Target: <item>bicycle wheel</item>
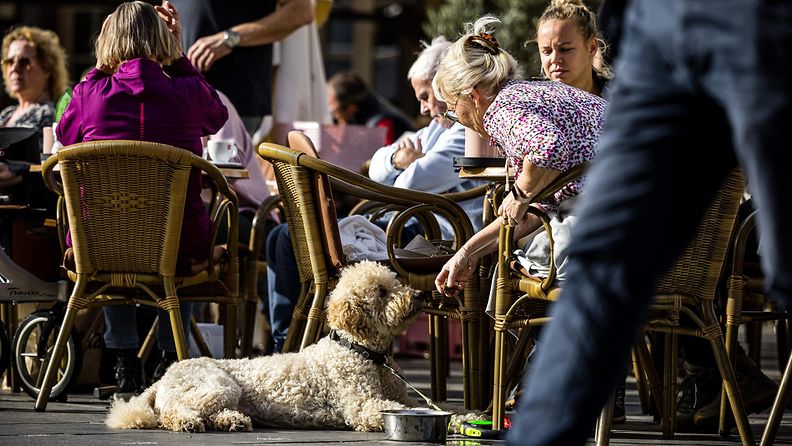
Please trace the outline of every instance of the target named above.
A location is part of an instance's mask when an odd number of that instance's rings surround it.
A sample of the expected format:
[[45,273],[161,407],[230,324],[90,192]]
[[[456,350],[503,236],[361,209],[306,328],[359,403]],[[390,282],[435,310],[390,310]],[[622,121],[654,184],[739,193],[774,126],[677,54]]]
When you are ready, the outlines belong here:
[[[45,358],[51,354],[60,328],[60,323],[55,328],[47,337],[44,350],[39,356],[39,344],[43,334],[43,330],[51,314],[47,311],[37,311],[29,315],[23,320],[14,336],[12,344],[14,364],[17,370],[21,387],[31,398],[36,399],[39,393],[44,371],[42,367]],[[77,379],[82,365],[82,344],[77,341],[76,332],[72,331],[68,339],[55,382],[50,393],[49,400],[56,400],[66,396],[67,391]]]
[[10,361],[10,357],[11,345],[7,328],[4,323],[0,320],[0,379],[8,369]]

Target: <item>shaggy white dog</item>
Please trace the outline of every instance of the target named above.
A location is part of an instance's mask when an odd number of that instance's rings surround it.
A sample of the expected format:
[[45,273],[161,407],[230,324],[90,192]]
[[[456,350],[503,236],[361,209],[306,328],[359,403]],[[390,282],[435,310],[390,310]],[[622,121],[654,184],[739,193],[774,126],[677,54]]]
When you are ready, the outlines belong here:
[[[251,359],[221,360],[202,358],[181,361],[172,365],[164,376],[143,393],[127,402],[117,402],[110,411],[105,424],[114,428],[161,428],[176,431],[200,432],[208,429],[224,431],[252,430],[251,419],[263,425],[309,428],[351,428],[358,431],[383,430],[383,420],[379,411],[419,406],[417,402],[408,397],[405,384],[384,367],[365,357],[366,351],[387,352],[395,337],[407,327],[422,306],[416,292],[397,281],[394,273],[384,266],[371,262],[361,262],[345,270],[329,299],[327,309],[327,324],[336,333],[338,340],[325,338],[298,353],[279,354]],[[394,361],[388,357],[389,364],[401,373]]]

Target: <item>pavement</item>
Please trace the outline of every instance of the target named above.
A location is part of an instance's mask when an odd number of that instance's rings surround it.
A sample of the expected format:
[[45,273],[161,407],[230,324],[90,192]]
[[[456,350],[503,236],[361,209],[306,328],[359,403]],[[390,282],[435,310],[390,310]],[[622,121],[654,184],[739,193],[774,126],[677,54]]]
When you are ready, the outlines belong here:
[[[117,430],[108,428],[103,424],[109,405],[108,401],[95,398],[88,392],[76,392],[69,395],[68,403],[50,402],[45,413],[33,412],[33,400],[24,393],[12,393],[8,389],[0,391],[0,446],[37,445],[91,446],[96,445],[223,445],[337,445],[342,444],[407,446],[422,444],[386,440],[383,432],[361,433],[346,431],[336,431],[257,428],[251,433],[220,433],[214,432],[195,434],[177,433],[158,430]],[[626,424],[615,426],[611,436],[611,445],[682,445],[699,446],[740,444],[735,430],[729,438],[703,434],[679,434],[672,440],[662,438],[658,424],[653,421],[651,416],[641,414],[639,401],[634,381],[630,379],[627,385],[626,404],[628,420]],[[422,358],[404,358],[399,360],[408,380],[424,393],[429,393],[429,362]],[[461,364],[456,361],[451,363],[448,392],[450,401],[462,401]],[[477,440],[456,435],[448,437],[446,444],[460,446],[498,445],[506,442],[495,440]],[[792,408],[785,416],[776,441],[780,445],[792,445]],[[770,355],[762,361],[766,372],[773,379],[780,379],[774,356],[774,345],[770,344],[762,350]],[[767,417],[766,413],[750,416],[751,425],[758,443]],[[769,342],[770,336],[764,336],[764,341]]]

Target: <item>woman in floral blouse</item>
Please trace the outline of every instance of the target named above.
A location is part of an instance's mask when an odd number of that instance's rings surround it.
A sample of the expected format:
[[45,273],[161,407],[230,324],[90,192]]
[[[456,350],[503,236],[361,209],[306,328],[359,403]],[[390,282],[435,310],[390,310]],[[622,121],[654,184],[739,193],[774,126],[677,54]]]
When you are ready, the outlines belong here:
[[[568,169],[595,157],[596,143],[602,128],[606,102],[599,97],[560,82],[515,80],[518,65],[513,57],[499,46],[493,34],[487,31],[488,25],[500,22],[494,16],[484,16],[468,27],[468,32],[455,42],[440,65],[434,80],[435,94],[449,106],[447,115],[486,138],[505,155],[516,173],[511,193],[505,197],[498,211],[499,217],[469,240],[442,269],[435,282],[440,292],[453,293],[464,288],[466,282],[474,273],[479,259],[497,249],[499,227],[503,220],[516,227],[515,237],[520,238],[540,228],[541,222],[527,211],[531,197]],[[565,186],[552,197],[537,205],[551,212],[561,221],[568,215],[575,198],[581,191],[582,180],[576,180]],[[539,270],[530,273],[543,274],[542,265],[550,261],[533,258],[542,249],[528,246],[526,257],[531,265],[538,266]],[[557,259],[564,254],[562,249],[556,252]]]

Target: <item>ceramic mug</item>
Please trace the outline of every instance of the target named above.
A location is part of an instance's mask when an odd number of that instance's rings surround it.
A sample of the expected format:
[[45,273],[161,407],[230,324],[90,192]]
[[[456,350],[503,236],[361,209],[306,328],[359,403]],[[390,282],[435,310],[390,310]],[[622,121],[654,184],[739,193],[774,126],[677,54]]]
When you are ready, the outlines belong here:
[[229,163],[237,155],[238,149],[236,145],[233,141],[215,140],[209,140],[207,144],[208,154],[211,160],[217,163]]

